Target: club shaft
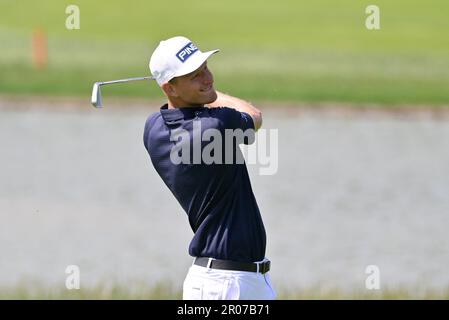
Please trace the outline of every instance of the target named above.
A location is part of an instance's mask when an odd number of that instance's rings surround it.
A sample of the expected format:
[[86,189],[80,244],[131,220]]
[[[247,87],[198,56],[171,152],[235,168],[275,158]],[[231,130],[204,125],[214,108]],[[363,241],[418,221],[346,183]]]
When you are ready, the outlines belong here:
[[149,80],[153,80],[154,78],[150,76],[146,77],[139,77],[123,79],[108,81],[103,82],[99,82],[100,85],[104,85],[111,84],[127,82],[132,81]]

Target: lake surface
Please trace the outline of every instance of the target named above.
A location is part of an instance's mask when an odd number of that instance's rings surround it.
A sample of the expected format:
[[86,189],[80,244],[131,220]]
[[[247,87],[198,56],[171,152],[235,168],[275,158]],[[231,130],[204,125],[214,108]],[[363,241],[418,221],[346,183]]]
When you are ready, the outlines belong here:
[[[365,289],[366,267],[373,264],[380,268],[381,287],[443,288],[449,285],[449,124],[449,120],[425,116],[402,116],[385,114],[326,112],[264,109],[264,126],[278,130],[278,169],[275,175],[260,175],[258,165],[249,165],[252,184],[267,230],[267,255],[272,261],[272,279],[277,288],[305,288],[320,286],[324,288]],[[46,102],[35,102],[15,108],[9,100],[0,103],[0,287],[39,283],[53,287],[64,286],[67,265],[79,265],[82,285],[144,282],[150,285],[167,281],[180,288],[191,261],[187,251],[192,234],[185,214],[153,168],[142,142],[143,127],[147,115],[157,109],[157,105],[131,107],[95,109],[86,104],[75,108],[48,108]]]

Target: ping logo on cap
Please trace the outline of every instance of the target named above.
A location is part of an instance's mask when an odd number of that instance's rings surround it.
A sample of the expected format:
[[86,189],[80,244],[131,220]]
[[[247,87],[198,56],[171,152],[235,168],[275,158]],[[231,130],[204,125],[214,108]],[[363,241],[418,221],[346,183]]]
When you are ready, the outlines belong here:
[[187,59],[197,51],[198,51],[198,48],[191,42],[190,42],[179,51],[176,55],[179,60],[184,63]]

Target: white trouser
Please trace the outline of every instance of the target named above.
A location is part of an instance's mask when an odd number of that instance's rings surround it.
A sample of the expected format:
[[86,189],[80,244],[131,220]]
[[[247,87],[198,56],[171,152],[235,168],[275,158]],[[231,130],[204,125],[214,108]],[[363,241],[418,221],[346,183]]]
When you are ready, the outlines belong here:
[[192,265],[189,270],[183,285],[183,300],[275,300],[276,294],[272,286],[270,278],[268,273],[263,274],[254,272],[213,269],[196,265]]

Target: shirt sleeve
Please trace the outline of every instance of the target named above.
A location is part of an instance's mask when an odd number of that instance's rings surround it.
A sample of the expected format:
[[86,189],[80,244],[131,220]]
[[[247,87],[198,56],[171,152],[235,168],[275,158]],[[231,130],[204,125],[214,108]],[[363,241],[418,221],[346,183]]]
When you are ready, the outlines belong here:
[[245,112],[241,112],[232,108],[224,107],[220,109],[222,114],[222,119],[224,123],[225,129],[231,129],[235,130],[240,129],[244,132],[244,138],[242,143],[247,144],[252,144],[255,139],[255,131],[254,122],[252,118],[249,114]]
[[234,109],[226,107],[223,108],[223,110],[224,120],[226,128],[233,129],[240,129],[244,131],[248,129],[252,129],[253,130],[255,129],[253,120],[251,116],[247,113],[243,112],[240,112]]

